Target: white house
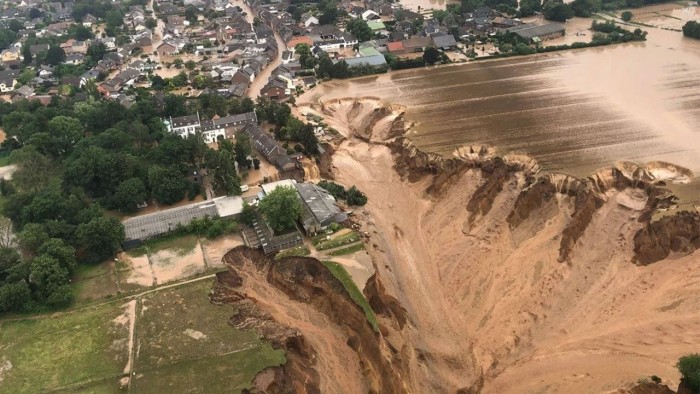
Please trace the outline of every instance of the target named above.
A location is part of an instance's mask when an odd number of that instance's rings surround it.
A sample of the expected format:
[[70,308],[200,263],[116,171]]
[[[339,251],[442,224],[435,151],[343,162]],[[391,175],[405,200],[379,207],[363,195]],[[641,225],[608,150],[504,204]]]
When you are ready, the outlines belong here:
[[314,16],[310,13],[308,12],[303,14],[302,13],[301,20],[302,22],[306,28],[307,28],[313,25],[319,25],[319,20]]

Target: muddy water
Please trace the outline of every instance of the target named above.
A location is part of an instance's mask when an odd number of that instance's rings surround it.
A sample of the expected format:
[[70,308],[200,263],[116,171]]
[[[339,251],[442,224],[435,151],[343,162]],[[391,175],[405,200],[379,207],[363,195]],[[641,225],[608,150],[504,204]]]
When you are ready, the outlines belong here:
[[[535,157],[546,170],[584,176],[622,159],[640,162],[663,160],[685,166],[700,174],[700,48],[700,41],[683,38],[680,33],[650,28],[649,41],[596,48],[430,69],[411,70],[349,81],[336,81],[324,84],[307,95],[310,100],[352,96],[377,96],[389,103],[399,103],[407,106],[406,119],[417,123],[412,139],[424,149],[449,155],[455,147],[465,144],[489,144],[503,151],[520,151]],[[692,186],[679,190],[686,202],[700,203],[700,182],[696,179]]]

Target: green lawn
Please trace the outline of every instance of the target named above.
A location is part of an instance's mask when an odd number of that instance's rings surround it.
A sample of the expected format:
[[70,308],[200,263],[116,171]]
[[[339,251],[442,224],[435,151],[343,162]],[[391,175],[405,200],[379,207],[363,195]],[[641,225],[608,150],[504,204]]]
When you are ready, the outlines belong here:
[[173,364],[161,367],[155,370],[140,371],[132,383],[132,392],[137,393],[151,393],[155,394],[184,392],[193,393],[239,393],[244,389],[250,388],[252,380],[258,372],[270,366],[283,364],[285,360],[282,351],[274,351],[269,345],[247,349],[234,353],[197,359],[186,359]]
[[331,256],[338,256],[350,254],[360,251],[365,249],[364,244],[361,242],[354,244],[345,248],[335,250],[329,253],[327,253]]
[[76,301],[81,302],[107,298],[117,294],[116,275],[114,271],[114,263],[108,261],[97,265],[82,265],[78,267],[72,280]]
[[112,376],[115,381],[121,375],[128,360],[128,325],[116,324],[113,320],[123,314],[122,303],[113,303],[83,310],[53,318],[30,319],[0,323],[0,364],[11,365],[11,369],[4,371],[0,383],[0,393],[32,393],[51,390],[89,380]]
[[350,296],[363,310],[368,321],[376,332],[379,332],[376,316],[370,306],[367,300],[358,288],[343,266],[332,261],[323,261],[323,263],[331,272],[343,285]]
[[360,240],[360,237],[358,233],[354,231],[348,233],[328,240],[324,240],[315,244],[316,249],[319,251],[330,249],[354,243]]
[[275,255],[274,259],[277,260],[286,257],[298,257],[307,256],[311,253],[308,247],[304,245],[300,245],[293,248],[287,249],[280,252]]
[[[223,387],[230,387],[225,392],[237,392],[249,385],[257,372],[269,366],[281,365],[285,360],[283,351],[274,350],[252,330],[243,331],[232,328],[226,323],[235,312],[232,307],[210,304],[208,297],[212,282],[205,280],[143,296],[136,328],[137,344],[140,353],[135,363],[135,372],[144,376],[132,382],[132,388],[137,387],[133,392],[162,392],[167,387],[187,387],[189,392],[212,392],[212,384],[219,384]],[[168,386],[172,381],[175,386]]]

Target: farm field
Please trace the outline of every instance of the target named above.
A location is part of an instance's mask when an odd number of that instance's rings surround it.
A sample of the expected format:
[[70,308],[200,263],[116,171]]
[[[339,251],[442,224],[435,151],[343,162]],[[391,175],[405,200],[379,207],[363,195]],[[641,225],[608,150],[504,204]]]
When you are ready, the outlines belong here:
[[57,391],[73,393],[111,393],[123,392],[127,389],[141,393],[161,393],[167,390],[197,392],[225,391],[238,392],[248,387],[256,374],[262,369],[284,363],[284,352],[273,349],[252,331],[241,331],[228,326],[227,320],[235,312],[229,307],[210,304],[208,297],[212,278],[203,278],[192,282],[145,292],[128,299],[123,299],[65,313],[0,323],[0,392],[31,393],[42,391]]

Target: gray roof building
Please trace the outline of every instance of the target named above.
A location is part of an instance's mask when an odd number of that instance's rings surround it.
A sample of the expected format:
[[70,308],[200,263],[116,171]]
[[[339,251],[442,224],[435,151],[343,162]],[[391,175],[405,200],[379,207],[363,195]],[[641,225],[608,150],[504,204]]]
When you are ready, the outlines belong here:
[[341,211],[337,205],[334,197],[324,189],[314,184],[308,183],[295,183],[294,185],[298,192],[301,200],[303,209],[301,215],[302,226],[307,234],[317,233],[333,223],[338,223],[347,220],[347,214]]
[[138,245],[142,241],[149,238],[165,234],[176,229],[179,226],[187,225],[195,219],[220,217],[225,218],[236,216],[242,212],[243,203],[241,198],[237,196],[231,197],[220,197],[209,200],[169,209],[127,219],[122,222],[125,230],[125,247],[133,247]]
[[512,32],[525,39],[530,40],[536,37],[543,39],[564,34],[565,30],[564,25],[557,23],[549,23],[544,25],[539,25],[525,24],[513,27],[507,29],[508,32]]

